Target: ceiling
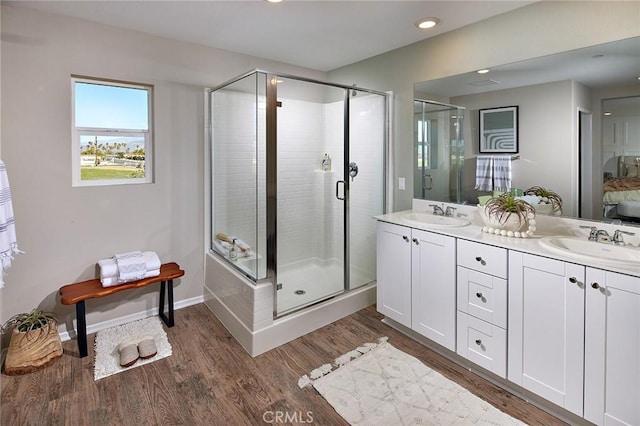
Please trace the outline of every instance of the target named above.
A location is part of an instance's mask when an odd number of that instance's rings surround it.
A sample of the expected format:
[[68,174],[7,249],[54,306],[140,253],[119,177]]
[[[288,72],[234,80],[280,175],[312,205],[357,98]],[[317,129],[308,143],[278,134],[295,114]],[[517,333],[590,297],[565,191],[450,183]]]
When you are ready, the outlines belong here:
[[[534,1],[488,0],[409,1],[391,0],[381,1],[285,0],[280,3],[270,3],[264,0],[206,1],[23,1],[2,1],[13,6],[24,7],[89,20],[114,26],[273,60],[322,71],[329,71],[440,34],[534,3]],[[438,17],[440,24],[431,30],[418,30],[413,24],[422,17]]]
[[593,89],[598,89],[639,84],[640,72],[640,36],[608,43],[493,67],[485,75],[473,72],[415,84],[416,91],[445,97],[453,97],[564,80],[573,80]]

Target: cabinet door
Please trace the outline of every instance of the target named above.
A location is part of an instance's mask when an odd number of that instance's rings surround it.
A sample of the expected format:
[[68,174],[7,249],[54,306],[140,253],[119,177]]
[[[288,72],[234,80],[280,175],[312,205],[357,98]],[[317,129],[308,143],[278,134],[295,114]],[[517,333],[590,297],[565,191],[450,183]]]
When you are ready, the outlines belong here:
[[456,312],[455,248],[455,238],[413,229],[412,251],[412,329],[420,334],[455,352]]
[[547,258],[509,251],[509,278],[508,379],[515,383],[572,412],[581,416],[583,411],[584,319],[584,267]]
[[411,327],[411,229],[406,227],[382,222],[378,222],[377,227],[377,311],[407,327]]
[[585,351],[585,397],[584,418],[598,425],[640,425],[640,278],[589,268],[587,269]]

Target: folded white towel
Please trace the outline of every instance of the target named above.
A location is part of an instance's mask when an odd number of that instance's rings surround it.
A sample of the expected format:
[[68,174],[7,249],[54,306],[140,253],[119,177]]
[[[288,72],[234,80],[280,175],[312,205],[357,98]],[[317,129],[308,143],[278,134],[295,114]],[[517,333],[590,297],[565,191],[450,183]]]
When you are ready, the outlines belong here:
[[[112,276],[114,277],[109,277],[101,278],[101,283],[102,287],[109,287],[119,285],[126,284],[126,282],[120,282],[117,276]],[[147,271],[142,278],[146,278],[150,277],[159,276],[160,274],[160,269],[158,268],[159,269]]]
[[[102,259],[97,262],[100,270],[100,278],[101,280],[109,278],[119,278],[120,272],[115,256],[111,258]],[[152,271],[159,270],[161,265],[160,259],[156,252],[152,251],[145,251],[141,253],[145,265],[145,269],[142,275],[146,275],[146,271]]]
[[510,156],[495,156],[493,159],[493,189],[500,191],[509,191],[511,188],[511,182],[512,178],[511,165],[512,161]]
[[141,251],[133,251],[114,255],[113,257],[118,267],[118,277],[120,282],[126,282],[136,280],[143,278],[147,270],[143,255]]

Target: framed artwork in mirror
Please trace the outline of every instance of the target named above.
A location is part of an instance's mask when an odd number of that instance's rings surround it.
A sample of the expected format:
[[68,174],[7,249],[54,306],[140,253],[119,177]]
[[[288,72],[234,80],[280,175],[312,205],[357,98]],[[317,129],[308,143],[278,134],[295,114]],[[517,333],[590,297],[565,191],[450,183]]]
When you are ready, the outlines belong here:
[[518,106],[503,107],[486,109],[479,109],[479,153],[497,154],[518,153]]

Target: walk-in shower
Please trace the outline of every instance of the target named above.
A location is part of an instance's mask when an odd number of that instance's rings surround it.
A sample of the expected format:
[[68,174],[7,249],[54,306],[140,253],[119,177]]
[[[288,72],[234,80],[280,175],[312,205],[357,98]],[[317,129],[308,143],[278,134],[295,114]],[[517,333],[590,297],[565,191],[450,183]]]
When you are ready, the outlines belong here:
[[461,202],[461,186],[464,149],[464,142],[462,138],[462,127],[464,115],[464,107],[428,100],[414,99],[414,198]]
[[[384,212],[386,175],[387,95],[376,91],[315,81],[292,76],[253,71],[208,92],[210,172],[210,210],[208,227],[210,231],[205,296],[212,300],[208,304],[219,317],[240,317],[247,311],[247,318],[240,321],[254,335],[265,327],[269,328],[309,308],[375,285],[375,222],[372,217]],[[241,299],[249,292],[253,298],[249,306]],[[233,276],[242,278],[243,284],[232,284]]]

